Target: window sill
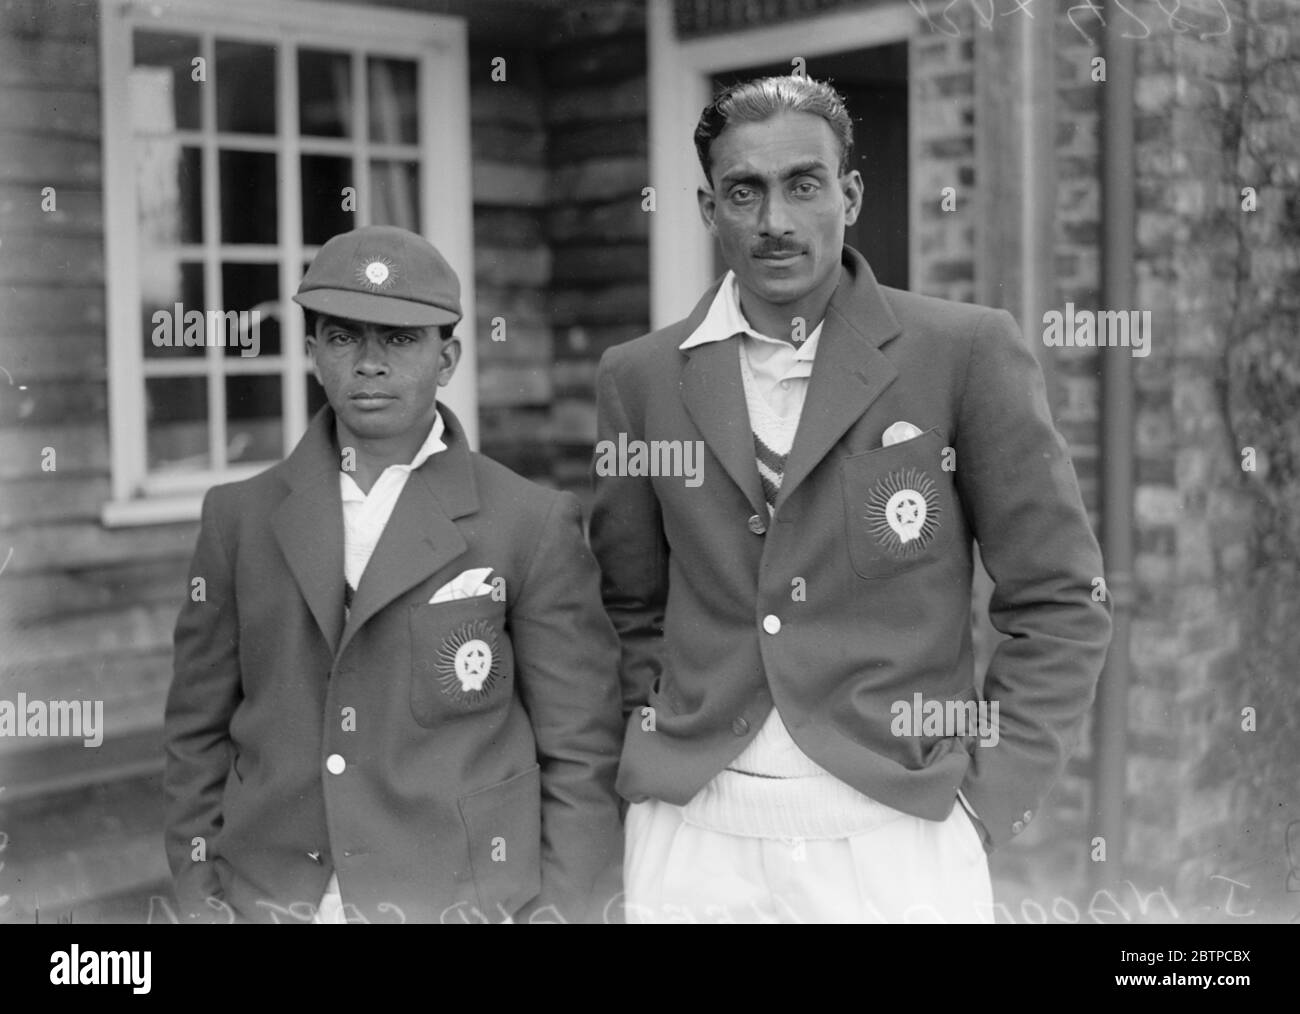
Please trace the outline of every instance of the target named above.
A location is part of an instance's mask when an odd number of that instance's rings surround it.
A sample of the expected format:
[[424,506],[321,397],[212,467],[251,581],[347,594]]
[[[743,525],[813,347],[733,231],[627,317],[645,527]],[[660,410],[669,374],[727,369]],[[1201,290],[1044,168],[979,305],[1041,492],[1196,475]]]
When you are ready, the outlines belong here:
[[110,501],[104,504],[101,510],[101,523],[108,528],[116,528],[196,521],[200,518],[203,496],[202,491],[191,494],[161,497],[152,497],[123,501]]

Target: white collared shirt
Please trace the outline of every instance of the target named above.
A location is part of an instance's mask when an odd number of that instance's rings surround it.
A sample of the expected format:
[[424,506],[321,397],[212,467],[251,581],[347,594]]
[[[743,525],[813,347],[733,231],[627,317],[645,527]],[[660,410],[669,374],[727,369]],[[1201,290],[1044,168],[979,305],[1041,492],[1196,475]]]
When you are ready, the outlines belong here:
[[354,590],[358,588],[360,580],[412,471],[434,454],[447,449],[442,437],[446,426],[437,412],[429,433],[409,464],[396,464],[386,467],[367,494],[363,492],[349,473],[341,469],[339,475],[344,525],[344,564],[346,581]]
[[738,282],[733,271],[728,271],[706,315],[697,328],[678,347],[683,350],[741,335],[741,354],[745,356],[759,391],[767,403],[780,417],[797,417],[801,414],[822,329],[821,321],[799,345],[761,334],[752,327],[744,316],[740,303]]
[[[345,577],[351,588],[356,589],[411,473],[434,454],[447,449],[442,437],[445,427],[440,413],[436,413],[428,435],[408,465],[395,464],[386,467],[367,494],[363,492],[349,473],[340,468],[339,478],[344,524],[344,559]],[[336,871],[331,876],[313,919],[314,923],[345,922],[338,879]]]

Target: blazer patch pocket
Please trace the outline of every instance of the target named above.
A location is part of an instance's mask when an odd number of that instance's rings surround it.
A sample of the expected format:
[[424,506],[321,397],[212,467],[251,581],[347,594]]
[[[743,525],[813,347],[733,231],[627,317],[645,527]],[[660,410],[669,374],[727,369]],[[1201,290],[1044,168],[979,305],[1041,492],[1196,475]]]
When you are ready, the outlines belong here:
[[513,694],[513,651],[504,629],[505,604],[479,597],[434,604],[417,604],[411,608],[412,674],[410,704],[413,717],[422,726],[429,727],[456,715],[490,710],[505,702]]
[[856,574],[865,578],[884,578],[900,574],[938,558],[951,540],[957,521],[951,472],[942,470],[943,442],[936,428],[915,438],[843,459],[841,467],[850,558]]
[[535,765],[516,776],[460,799],[459,807],[466,832],[470,859],[480,911],[487,922],[501,922],[541,891],[541,796],[540,767]]

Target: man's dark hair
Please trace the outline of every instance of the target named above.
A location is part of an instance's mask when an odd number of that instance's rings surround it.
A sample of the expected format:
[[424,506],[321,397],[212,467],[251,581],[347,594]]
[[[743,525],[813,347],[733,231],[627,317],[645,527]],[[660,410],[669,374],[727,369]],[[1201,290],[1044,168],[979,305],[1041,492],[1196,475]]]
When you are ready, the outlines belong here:
[[[305,334],[309,336],[315,336],[318,319],[329,316],[322,313],[304,308],[305,328]],[[456,324],[438,325],[438,332],[440,339],[447,340],[454,336]]]
[[698,157],[706,178],[712,183],[710,152],[712,144],[728,125],[735,122],[761,122],[781,112],[806,112],[822,117],[830,126],[840,148],[839,175],[849,172],[853,140],[852,122],[842,96],[830,85],[797,75],[761,78],[735,84],[722,91],[703,111],[694,133],[694,141]]

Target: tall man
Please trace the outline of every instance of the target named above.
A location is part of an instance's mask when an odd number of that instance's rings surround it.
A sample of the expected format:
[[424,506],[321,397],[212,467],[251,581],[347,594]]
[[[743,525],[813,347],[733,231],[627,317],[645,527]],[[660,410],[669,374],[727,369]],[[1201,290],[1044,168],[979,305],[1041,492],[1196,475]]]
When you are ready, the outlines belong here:
[[[687,481],[628,457],[621,469],[598,457],[591,543],[601,565],[603,600],[622,642],[621,674],[627,729],[617,788],[628,800],[624,891],[631,920],[988,921],[992,905],[986,853],[1025,829],[1061,772],[1093,695],[1110,633],[1109,607],[1091,595],[1102,568],[1065,443],[1052,424],[1040,370],[1007,312],[934,299],[879,286],[863,258],[842,240],[862,208],[862,181],[850,167],[851,121],[835,90],[804,78],[779,76],[733,86],[704,110],[694,137],[705,180],[698,207],[729,268],[685,320],[615,348],[602,358],[598,382],[598,448],[639,448],[658,465],[666,449],[702,447],[703,474]],[[989,615],[1006,639],[991,659],[980,698],[974,680],[970,616],[973,542],[996,584]]]

